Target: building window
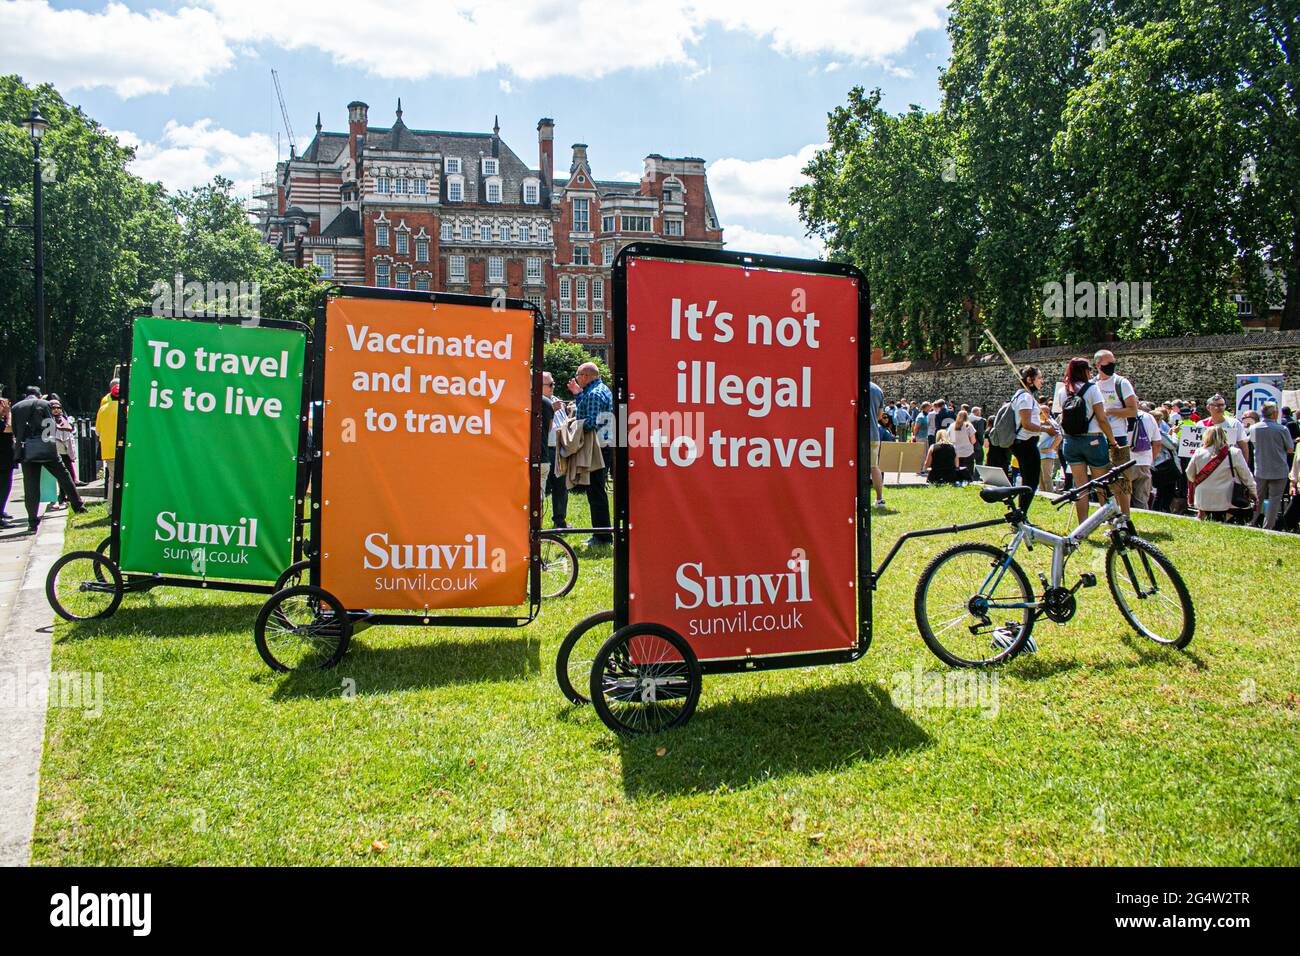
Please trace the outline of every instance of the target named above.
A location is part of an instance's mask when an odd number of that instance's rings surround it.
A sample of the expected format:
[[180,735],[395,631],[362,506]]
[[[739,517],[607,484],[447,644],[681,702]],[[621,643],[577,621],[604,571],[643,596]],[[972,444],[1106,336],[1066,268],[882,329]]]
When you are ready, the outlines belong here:
[[499,163],[498,159],[489,157],[484,157],[483,162],[483,173],[487,176],[495,176],[499,174]]
[[461,179],[457,178],[448,179],[447,188],[448,201],[453,202],[461,202],[463,199],[463,183]]
[[454,255],[449,257],[449,275],[452,280],[464,281],[466,277],[466,257],[462,255]]
[[683,221],[680,219],[664,219],[664,234],[667,236],[683,236]]
[[449,174],[460,174],[462,171],[461,159],[458,157],[448,157],[446,160],[446,172]]
[[416,239],[416,262],[425,263],[429,262],[429,249],[430,243],[428,239]]
[[376,192],[382,194],[388,194],[390,191],[390,186],[391,182],[389,177],[380,176],[376,180]]
[[441,239],[445,242],[450,242],[453,238],[453,225],[449,222],[443,222],[441,225]]
[[611,233],[615,231],[615,215],[604,215],[602,218],[602,232]]
[[488,272],[487,277],[489,282],[503,282],[505,278],[504,257],[500,256],[490,256],[488,259]]
[[543,311],[543,302],[541,294],[535,293],[531,293],[525,296],[527,301],[536,307],[539,311]]
[[387,247],[389,244],[389,226],[382,224],[376,225],[376,245],[382,247]]
[[523,202],[530,205],[539,203],[539,184],[534,180],[528,180],[524,182],[523,191]]
[[487,182],[486,189],[486,201],[489,203],[499,203],[502,201],[501,196],[501,186],[500,182],[495,180]]
[[430,288],[430,280],[429,275],[422,273],[416,275],[415,284],[416,291],[428,291]]
[[375,269],[376,279],[376,286],[381,287],[388,287],[391,285],[390,276],[390,267],[388,263],[376,263]]
[[334,269],[333,264],[334,258],[332,254],[315,253],[313,257],[314,265],[320,269],[322,278],[332,278],[334,275]]
[[398,194],[406,194],[408,191],[408,181],[406,177],[397,177],[395,184],[395,192]]
[[1240,318],[1248,318],[1253,316],[1253,308],[1251,302],[1243,296],[1238,296],[1237,307],[1237,313]]
[[560,335],[567,337],[572,336],[571,317],[571,313],[562,311],[560,314]]
[[663,201],[666,203],[675,203],[681,201],[681,197],[678,191],[676,184],[669,182],[665,182],[663,186]]
[[540,281],[542,277],[541,257],[528,257],[526,260],[526,279],[536,281]]
[[[578,277],[575,281],[575,293],[576,307],[579,309],[587,309],[587,304],[588,285],[585,277]],[[580,318],[580,326],[585,325],[585,321]]]
[[621,229],[625,232],[651,232],[651,217],[647,216],[623,215],[621,218]]
[[577,336],[584,337],[587,335],[587,313],[583,312],[577,313],[576,332]]
[[413,181],[414,190],[414,194],[418,196],[427,196],[427,183],[425,179],[419,178]]
[[559,294],[561,305],[567,307],[570,303],[571,292],[570,279],[568,276],[561,276],[559,283]]
[[550,223],[543,223],[539,225],[539,242],[549,244],[552,240],[552,231]]
[[604,326],[605,314],[601,312],[592,313],[592,336],[598,338],[603,338],[605,334]]
[[410,289],[410,274],[408,270],[399,268],[396,272],[396,287],[400,289]]
[[592,280],[592,292],[593,308],[599,309],[603,309],[604,305],[604,283],[602,278],[597,278]]
[[468,223],[462,223],[460,229],[460,238],[462,242],[472,242],[472,226]]
[[589,210],[589,199],[585,198],[575,198],[573,201],[573,231],[578,232],[588,232],[590,229]]
[[603,247],[603,264],[608,266],[613,264],[615,256],[615,247],[614,243],[605,243]]
[[481,224],[479,230],[479,238],[482,243],[489,243],[492,239],[492,228],[490,224]]
[[405,231],[399,230],[396,235],[396,253],[400,255],[409,255],[409,234]]
[[584,245],[578,245],[573,247],[573,255],[572,262],[576,265],[590,265],[590,259],[589,248]]

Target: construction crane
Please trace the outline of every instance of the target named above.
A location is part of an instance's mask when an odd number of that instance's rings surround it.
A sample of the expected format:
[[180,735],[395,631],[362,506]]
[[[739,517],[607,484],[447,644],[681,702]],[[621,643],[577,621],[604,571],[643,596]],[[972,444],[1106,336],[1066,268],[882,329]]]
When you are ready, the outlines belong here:
[[271,71],[282,117],[291,151],[291,156],[296,155],[296,141],[285,102],[277,70],[272,67]]

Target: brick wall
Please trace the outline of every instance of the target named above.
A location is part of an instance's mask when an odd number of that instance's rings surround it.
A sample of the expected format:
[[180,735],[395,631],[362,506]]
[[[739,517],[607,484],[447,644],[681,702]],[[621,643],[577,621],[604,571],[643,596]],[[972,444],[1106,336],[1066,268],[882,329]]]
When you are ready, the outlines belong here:
[[[1115,353],[1119,373],[1132,380],[1141,400],[1160,401],[1169,398],[1203,399],[1217,391],[1234,400],[1236,374],[1282,372],[1287,388],[1300,387],[1300,331],[1147,340],[1096,345],[1085,348],[1054,347],[1010,353],[1017,366],[1035,364],[1044,372],[1045,387],[1061,379],[1068,359],[1077,355],[1090,359],[1097,348],[1106,347]],[[1016,386],[1012,375],[998,354],[988,353],[950,362],[913,361],[872,365],[871,377],[883,390],[887,401],[902,398],[915,401],[944,397],[956,404],[982,405],[988,414],[1008,399]]]

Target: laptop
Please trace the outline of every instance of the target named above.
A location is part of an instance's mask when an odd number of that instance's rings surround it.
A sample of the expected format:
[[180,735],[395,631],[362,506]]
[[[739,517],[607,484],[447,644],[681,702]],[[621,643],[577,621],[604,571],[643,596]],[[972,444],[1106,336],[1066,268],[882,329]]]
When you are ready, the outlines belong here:
[[1004,471],[999,467],[984,465],[976,465],[975,467],[980,479],[985,485],[999,487],[1009,487],[1010,483]]

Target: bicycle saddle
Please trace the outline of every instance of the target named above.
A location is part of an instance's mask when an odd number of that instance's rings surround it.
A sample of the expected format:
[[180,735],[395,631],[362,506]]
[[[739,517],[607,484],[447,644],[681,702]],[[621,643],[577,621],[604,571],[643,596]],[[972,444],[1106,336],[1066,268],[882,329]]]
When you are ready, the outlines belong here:
[[1018,485],[1000,487],[996,486],[987,486],[980,489],[980,496],[983,501],[990,503],[1002,502],[1031,490],[1026,486]]

